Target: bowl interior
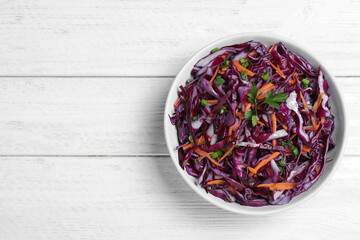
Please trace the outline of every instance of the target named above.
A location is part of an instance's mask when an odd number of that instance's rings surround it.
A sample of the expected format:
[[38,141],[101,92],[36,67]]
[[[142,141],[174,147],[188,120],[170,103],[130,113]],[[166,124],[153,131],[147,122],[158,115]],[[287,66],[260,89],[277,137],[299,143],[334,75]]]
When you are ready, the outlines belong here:
[[[256,215],[263,214],[268,214],[281,211],[295,206],[313,196],[329,179],[334,172],[340,161],[344,148],[346,136],[346,115],[344,103],[334,78],[328,70],[323,61],[321,61],[311,53],[292,41],[276,35],[268,34],[240,34],[227,37],[216,41],[208,45],[195,54],[184,66],[180,71],[172,85],[169,92],[165,108],[164,125],[165,136],[169,152],[174,163],[180,174],[192,189],[205,199],[217,206],[233,212],[239,213]],[[326,164],[322,177],[307,191],[292,199],[288,204],[282,205],[267,206],[261,207],[254,207],[244,206],[237,203],[228,203],[219,198],[207,193],[204,189],[197,185],[196,178],[191,176],[179,166],[178,156],[176,148],[178,145],[177,133],[176,129],[170,122],[168,115],[171,116],[174,110],[173,105],[177,99],[177,93],[179,85],[184,85],[187,79],[191,78],[190,72],[194,64],[201,58],[207,55],[211,49],[228,45],[245,42],[252,40],[259,41],[267,46],[280,41],[291,51],[302,56],[316,68],[321,66],[329,86],[330,99],[329,103],[332,113],[335,117],[335,130],[332,136],[337,147],[328,153],[328,158],[334,159]]]

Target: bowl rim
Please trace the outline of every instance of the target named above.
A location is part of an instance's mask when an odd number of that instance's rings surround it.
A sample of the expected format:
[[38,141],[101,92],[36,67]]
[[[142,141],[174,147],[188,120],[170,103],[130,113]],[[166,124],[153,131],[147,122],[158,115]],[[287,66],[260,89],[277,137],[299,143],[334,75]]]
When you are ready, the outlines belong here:
[[[348,122],[347,111],[343,95],[333,74],[328,69],[327,65],[324,60],[320,58],[317,54],[295,41],[281,35],[270,32],[253,32],[249,33],[239,33],[220,38],[207,44],[190,57],[179,71],[170,87],[167,97],[164,112],[164,131],[166,143],[172,161],[181,176],[190,187],[199,195],[207,201],[218,207],[234,213],[249,215],[265,215],[277,213],[293,208],[305,202],[319,192],[327,184],[334,174],[340,163],[343,157],[345,146],[347,141],[348,131]],[[223,42],[232,41],[246,38],[261,42],[261,39],[270,39],[275,42],[278,41],[288,43],[297,47],[305,54],[311,56],[314,61],[318,62],[321,67],[326,73],[327,80],[330,80],[339,95],[339,101],[343,111],[343,123],[344,127],[343,132],[343,138],[340,146],[338,157],[333,159],[333,166],[322,182],[310,193],[305,196],[303,196],[296,202],[291,203],[291,201],[285,205],[265,206],[266,207],[273,207],[273,209],[261,211],[261,207],[252,207],[239,204],[242,208],[234,208],[230,203],[216,201],[215,197],[203,191],[201,187],[196,185],[187,177],[188,173],[180,167],[178,163],[177,150],[174,151],[170,145],[170,132],[169,124],[173,127],[169,121],[168,114],[169,105],[174,103],[170,102],[171,95],[178,87],[182,79],[180,77],[185,71],[189,71],[188,68],[192,69],[192,62],[201,58],[202,57],[202,52],[207,49],[210,50],[217,46],[225,46]],[[243,42],[245,40],[238,40]],[[254,209],[258,209],[255,212]]]

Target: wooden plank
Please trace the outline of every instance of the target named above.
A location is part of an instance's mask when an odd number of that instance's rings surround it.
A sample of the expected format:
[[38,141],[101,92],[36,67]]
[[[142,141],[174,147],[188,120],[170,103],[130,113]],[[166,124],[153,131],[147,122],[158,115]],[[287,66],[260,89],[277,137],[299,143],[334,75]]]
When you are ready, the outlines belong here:
[[15,0],[3,2],[0,9],[0,76],[7,76],[73,76],[174,76],[184,63],[201,47],[219,38],[241,32],[274,32],[296,40],[309,48],[326,60],[336,76],[360,75],[358,56],[360,52],[359,44],[360,40],[360,2],[351,0],[343,1],[318,0],[314,1],[299,1],[290,4],[284,0],[271,2],[266,0],[248,1],[231,0],[222,5],[215,1],[169,1],[165,0],[155,1],[142,0],[138,1],[83,0],[77,1],[68,0],[58,1],[50,0],[28,1]]
[[[2,155],[22,154],[41,155],[108,155],[167,154],[163,130],[163,111],[168,90],[173,79],[168,78],[13,78],[0,78],[0,151]],[[349,118],[350,128],[346,154],[360,154],[360,149],[356,146],[360,140],[360,128],[357,120],[360,116],[360,111],[358,107],[358,94],[360,90],[360,78],[337,78],[345,97],[349,111]]]
[[250,217],[234,214],[218,208],[206,202],[188,187],[176,171],[170,159],[166,157],[160,158],[13,158],[0,158],[0,224],[0,239],[34,239],[38,240],[61,239],[196,239],[200,237],[208,239],[229,239],[235,236],[251,239],[255,234],[257,238],[284,239],[322,239],[340,239],[346,234],[347,239],[356,239],[359,235],[360,213],[359,208],[354,208],[360,196],[359,186],[350,183],[357,183],[360,179],[357,169],[351,166],[357,165],[358,157],[346,157],[333,178],[325,188],[313,198],[296,208],[280,214],[263,217]]

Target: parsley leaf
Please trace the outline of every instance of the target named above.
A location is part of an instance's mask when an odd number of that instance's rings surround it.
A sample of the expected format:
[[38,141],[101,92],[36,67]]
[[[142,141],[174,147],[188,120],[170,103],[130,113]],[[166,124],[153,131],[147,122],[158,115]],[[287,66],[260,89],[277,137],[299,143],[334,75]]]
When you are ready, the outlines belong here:
[[253,111],[249,111],[245,112],[245,120],[250,120],[252,121],[252,125],[254,126],[258,125],[257,124],[256,120],[257,110],[251,110]]
[[267,92],[265,100],[260,105],[267,103],[268,104],[274,108],[279,109],[279,102],[285,102],[285,101],[288,97],[288,95],[286,94],[280,93],[276,93],[275,89],[274,91],[271,91]]
[[256,126],[257,122],[256,121],[256,115],[252,115],[252,119],[251,117],[252,121],[252,125],[255,126]]
[[256,101],[257,95],[258,90],[256,86],[253,86],[250,91],[249,94],[247,94],[249,101],[253,103],[255,105],[256,105]]
[[245,120],[251,120],[253,115],[256,115],[256,111],[254,110],[250,111],[245,112]]

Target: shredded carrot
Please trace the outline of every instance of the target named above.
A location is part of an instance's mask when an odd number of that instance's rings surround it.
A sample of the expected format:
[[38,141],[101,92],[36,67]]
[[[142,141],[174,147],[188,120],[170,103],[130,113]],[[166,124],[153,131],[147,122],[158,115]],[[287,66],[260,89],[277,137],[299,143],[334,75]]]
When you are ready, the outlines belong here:
[[233,128],[236,123],[235,124],[230,126],[228,132],[228,136],[231,136],[233,131]]
[[309,109],[305,99],[304,98],[302,91],[300,91],[300,97],[304,106],[304,107],[308,112]]
[[234,60],[234,65],[241,74],[241,71],[245,71],[250,77],[254,76],[254,73],[251,71],[242,66],[241,64],[235,61]]
[[279,118],[276,117],[277,122],[280,124],[285,131],[288,131],[288,127],[282,123],[279,119]]
[[227,182],[223,180],[215,180],[207,182],[207,185],[222,184],[226,184]]
[[297,186],[297,183],[269,183],[267,184],[260,184],[256,186],[259,187],[269,187],[271,191],[272,190],[286,190],[291,189]]
[[[203,145],[205,143],[205,139],[204,136],[200,136],[196,141],[197,145]],[[194,146],[196,145],[194,143],[190,143],[188,144],[184,146],[183,145],[183,150],[185,150]]]
[[[275,132],[277,127],[276,120],[276,116],[273,112],[271,115],[272,128],[272,132]],[[273,138],[272,143],[275,147],[276,143],[276,140],[274,139]]]
[[264,166],[269,162],[280,154],[280,152],[276,152],[272,154],[268,157],[264,159],[259,163],[258,164],[255,168],[249,167],[248,168],[251,173],[256,174],[259,169]]
[[251,56],[252,56],[256,54],[257,52],[258,51],[254,50],[248,54]]
[[276,71],[281,77],[285,79],[286,77],[282,72],[279,67],[277,67],[273,64],[270,62],[269,61],[270,64]]
[[232,150],[233,150],[236,145],[234,143],[224,154],[219,160],[220,163]]
[[302,154],[305,153],[310,152],[311,149],[307,146],[305,145],[303,145]]
[[316,175],[320,174],[319,173],[319,169],[317,165],[316,165],[315,169],[316,171]]
[[304,126],[303,129],[306,130],[315,130],[313,126]]
[[228,189],[232,194],[236,195],[236,191],[234,187],[230,186],[229,185]]
[[264,126],[266,125],[262,122],[258,120],[256,120],[257,123]]
[[324,119],[325,121],[324,117],[321,117],[320,123],[324,123]]
[[218,100],[206,100],[208,104],[217,104],[218,102]]
[[252,104],[250,101],[246,106],[244,110],[244,112],[250,111],[249,110]]
[[286,151],[285,156],[289,156],[293,154],[288,152],[287,152]]
[[180,103],[180,99],[179,97],[175,103],[174,102],[174,107],[175,107]]
[[316,131],[318,127],[315,121],[315,118],[312,116],[310,116],[313,128],[314,128]]
[[295,84],[297,80],[296,78],[297,72],[295,72],[292,79],[289,80],[290,85],[291,84]]
[[314,112],[316,112],[321,103],[324,93],[320,93],[317,100],[314,104],[312,110]]
[[[300,91],[300,97],[304,106],[305,110],[307,110],[308,112],[309,109],[305,99],[303,95],[302,91]],[[314,117],[312,115],[311,117],[311,121],[314,129],[317,129]]]
[[196,149],[195,152],[199,154],[201,156],[203,156],[209,159],[212,163],[216,165],[221,165],[217,162],[212,158],[211,159],[210,153],[203,151],[199,149]]
[[[244,116],[242,112],[237,112],[236,115],[237,116],[241,119],[243,119]],[[251,106],[251,102],[250,105],[249,110]],[[245,108],[245,110],[246,110],[246,109]]]
[[297,134],[298,133],[294,133],[290,138],[291,141]]
[[223,68],[219,71],[220,74],[224,74],[227,69],[230,68],[231,65],[229,65]]
[[235,124],[233,128],[233,131],[236,132],[237,132],[241,124],[241,119],[239,119]]
[[265,99],[266,95],[267,92],[274,89],[275,87],[272,83],[268,83],[266,84],[258,90],[257,97],[257,99],[261,100]]
[[216,68],[215,72],[210,81],[210,83],[212,83],[216,76],[219,69],[220,65]]
[[275,44],[273,44],[269,50],[268,52],[272,52],[275,46]]

